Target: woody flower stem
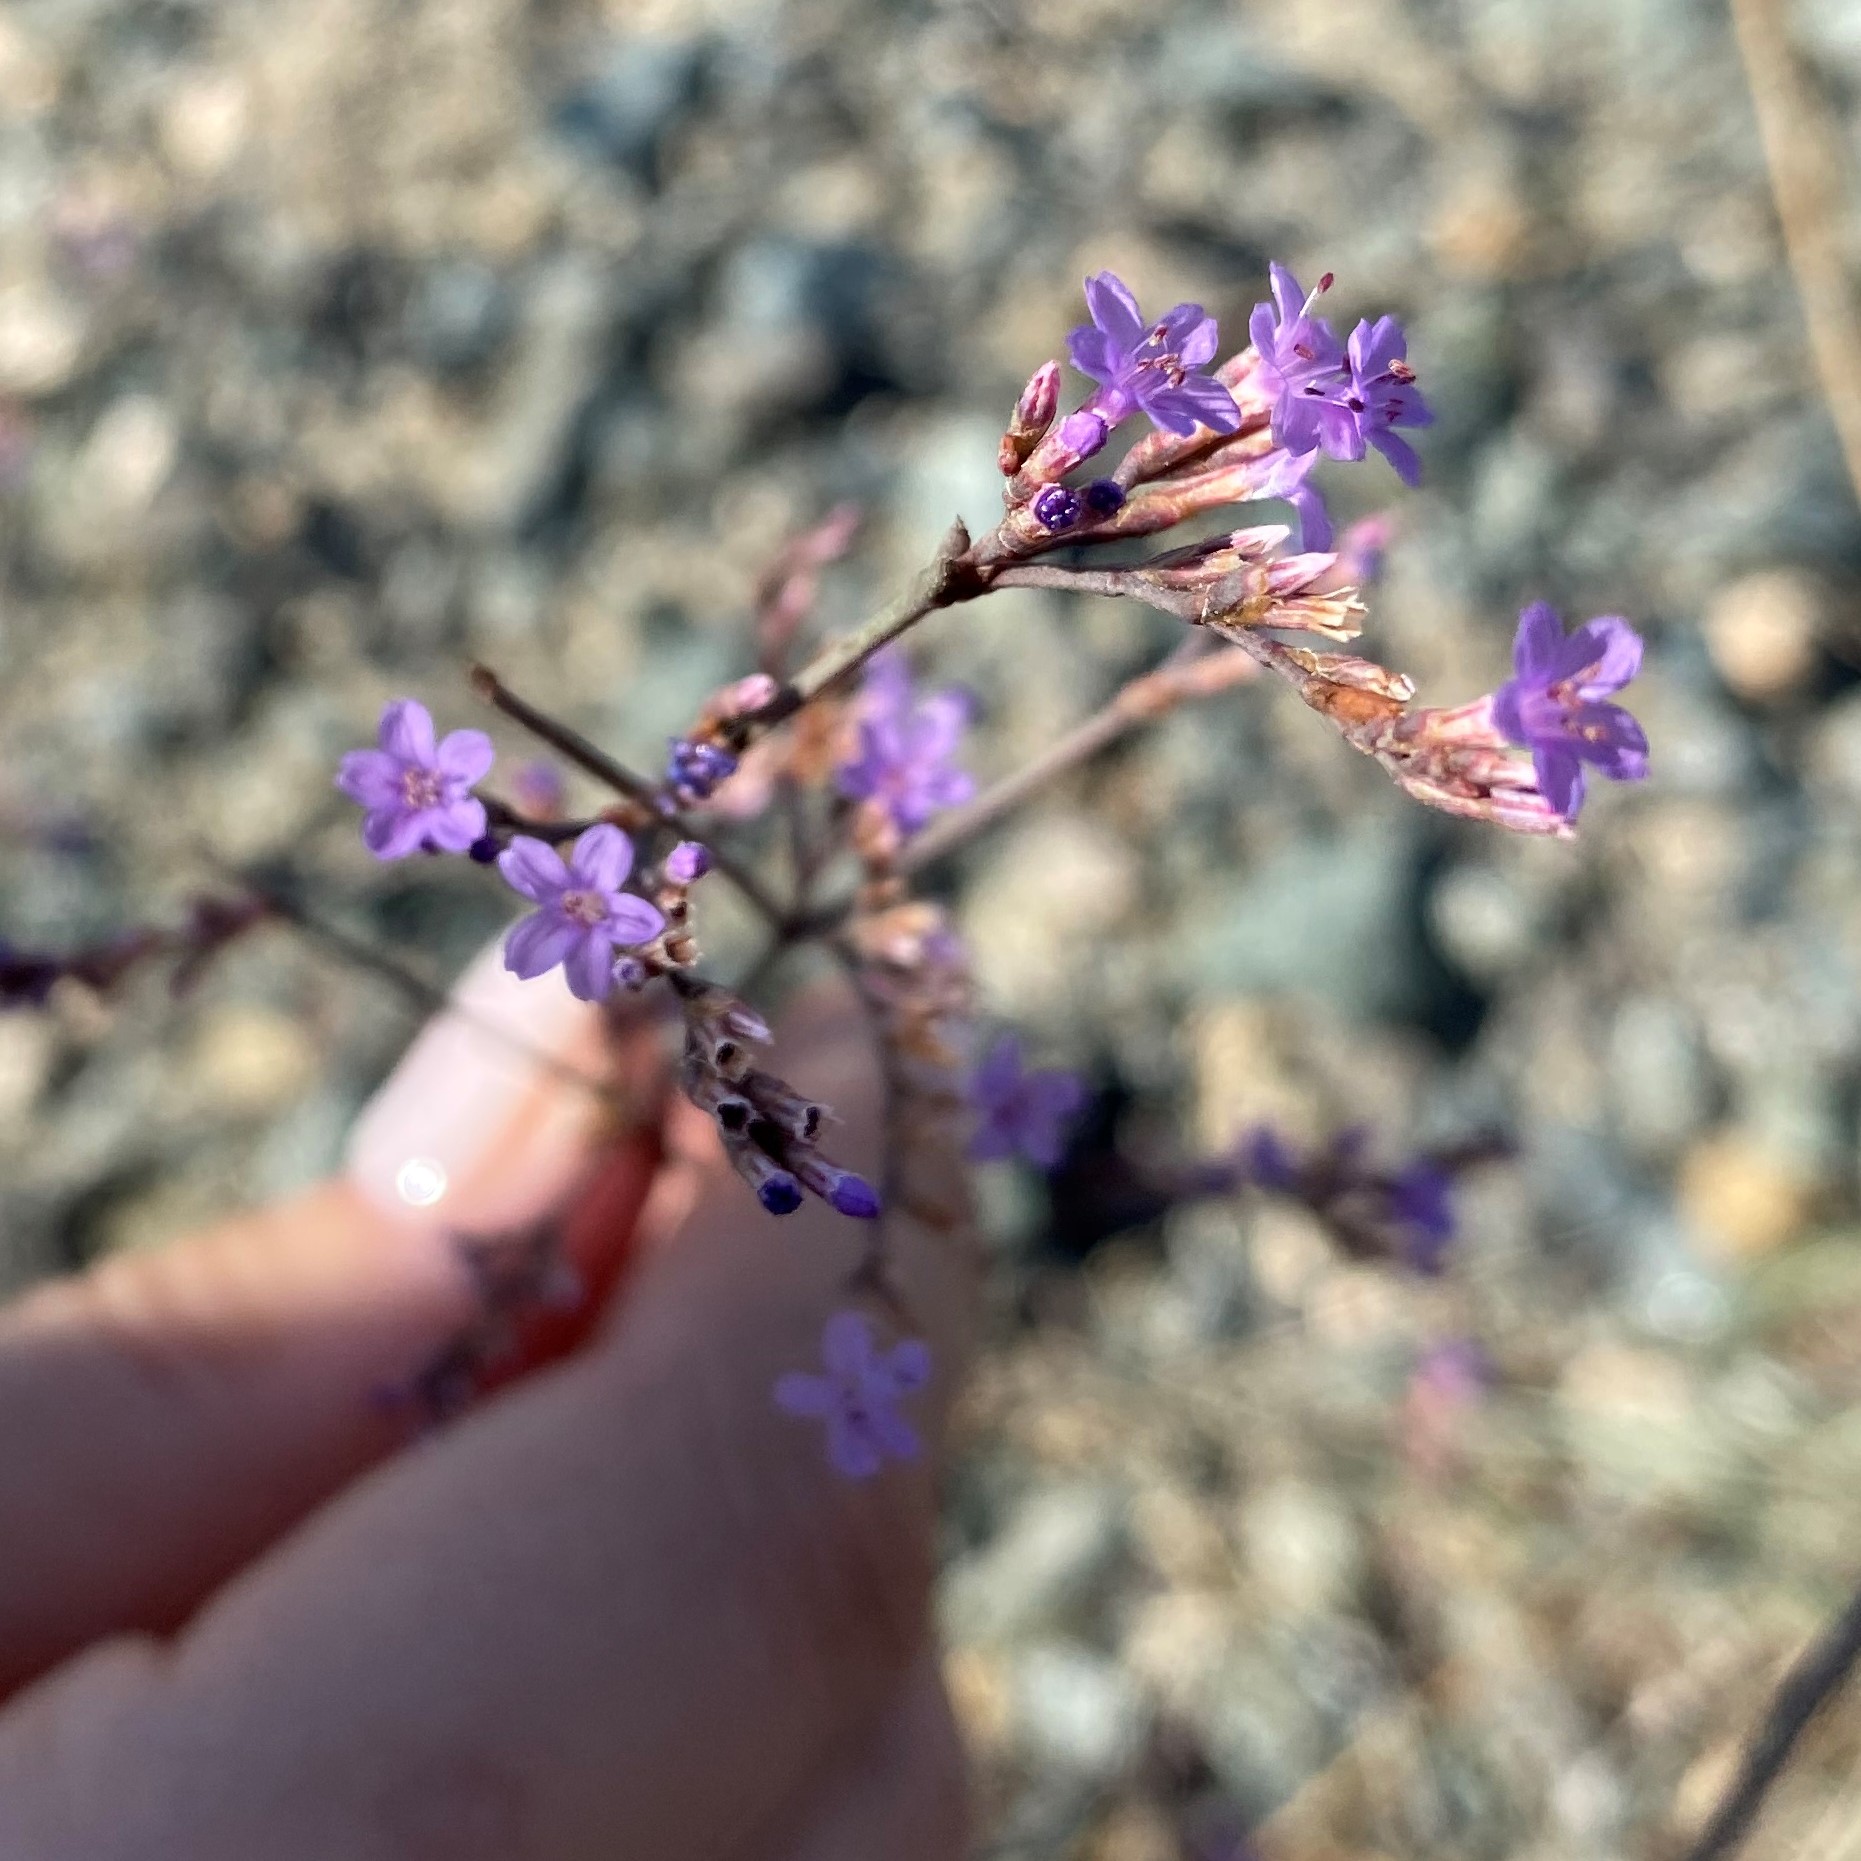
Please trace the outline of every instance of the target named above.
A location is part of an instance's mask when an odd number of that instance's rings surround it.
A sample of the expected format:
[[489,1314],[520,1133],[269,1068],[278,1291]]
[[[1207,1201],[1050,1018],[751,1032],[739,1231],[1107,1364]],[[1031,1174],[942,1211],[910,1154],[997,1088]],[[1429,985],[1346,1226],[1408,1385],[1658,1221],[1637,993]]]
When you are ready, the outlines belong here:
[[987,584],[964,568],[972,538],[959,518],[946,535],[932,564],[895,600],[855,630],[827,643],[795,677],[782,686],[768,705],[744,720],[743,742],[785,720],[933,612],[984,592]]

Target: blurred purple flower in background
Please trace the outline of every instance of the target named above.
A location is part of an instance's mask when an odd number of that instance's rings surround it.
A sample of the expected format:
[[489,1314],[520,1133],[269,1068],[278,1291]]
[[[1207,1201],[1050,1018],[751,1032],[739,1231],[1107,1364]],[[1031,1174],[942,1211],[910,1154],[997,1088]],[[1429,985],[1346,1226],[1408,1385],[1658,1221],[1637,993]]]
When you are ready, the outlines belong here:
[[1505,738],[1532,751],[1538,787],[1550,805],[1568,819],[1575,819],[1584,799],[1586,762],[1614,781],[1644,779],[1648,770],[1648,742],[1638,722],[1621,707],[1603,701],[1633,680],[1642,662],[1643,642],[1625,620],[1611,615],[1594,619],[1566,637],[1558,613],[1540,601],[1523,609],[1514,642],[1514,675],[1493,697],[1493,718]]
[[1102,385],[1087,406],[1113,426],[1140,408],[1160,429],[1187,437],[1201,425],[1221,434],[1237,430],[1242,417],[1228,388],[1202,371],[1219,346],[1218,324],[1199,304],[1178,304],[1156,323],[1147,326],[1132,292],[1115,274],[1105,270],[1086,279],[1085,291],[1092,324],[1076,327],[1068,336],[1068,349],[1076,369]]
[[666,780],[677,799],[686,803],[704,802],[738,768],[738,759],[719,745],[685,738],[674,738],[670,740]]
[[836,769],[837,786],[848,798],[880,802],[901,835],[920,830],[935,813],[966,801],[974,791],[973,778],[952,763],[970,719],[970,701],[965,693],[951,689],[916,696],[903,654],[887,650],[870,660],[862,687],[858,718],[859,754]]
[[1051,1169],[1061,1157],[1066,1125],[1084,1099],[1084,1085],[1076,1075],[1059,1069],[1025,1070],[1021,1042],[1014,1035],[1004,1035],[994,1043],[971,1077],[968,1094],[981,1119],[968,1153],[972,1161],[990,1161],[1018,1155],[1044,1169]]
[[454,731],[437,744],[431,713],[414,699],[391,701],[381,716],[377,749],[352,751],[342,757],[335,786],[365,810],[361,835],[368,850],[381,860],[399,859],[424,850],[463,854],[487,832],[485,806],[470,795],[471,787],[489,772],[496,754],[487,734],[471,729]]
[[927,1385],[932,1365],[928,1348],[921,1340],[906,1339],[883,1351],[877,1350],[873,1322],[857,1310],[841,1309],[830,1317],[822,1333],[823,1374],[790,1371],[778,1379],[772,1392],[777,1406],[793,1416],[822,1419],[826,1423],[828,1456],[835,1469],[850,1478],[866,1478],[878,1472],[887,1459],[914,1459],[922,1450],[917,1432],[898,1410],[900,1398]]
[[496,862],[508,884],[540,907],[511,928],[505,943],[506,967],[526,980],[562,964],[571,993],[585,1001],[601,1001],[615,985],[614,968],[618,948],[648,943],[664,929],[664,916],[647,900],[620,890],[633,866],[633,843],[619,828],[603,822],[586,830],[574,844],[567,864],[555,849],[532,837],[518,836]]

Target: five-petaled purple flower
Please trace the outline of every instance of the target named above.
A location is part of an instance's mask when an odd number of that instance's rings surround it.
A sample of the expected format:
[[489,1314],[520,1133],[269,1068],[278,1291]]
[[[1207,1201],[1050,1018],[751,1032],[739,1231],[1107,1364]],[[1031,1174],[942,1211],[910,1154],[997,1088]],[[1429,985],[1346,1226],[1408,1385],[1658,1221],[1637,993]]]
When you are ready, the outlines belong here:
[[967,695],[952,689],[916,696],[902,653],[888,651],[875,655],[866,668],[858,716],[859,754],[835,770],[839,792],[853,799],[879,801],[900,833],[907,836],[920,830],[936,812],[966,802],[974,791],[973,778],[952,763],[971,716]]
[[1219,433],[1234,432],[1240,425],[1241,415],[1227,386],[1202,371],[1217,351],[1219,325],[1199,304],[1178,304],[1155,324],[1146,324],[1132,291],[1113,272],[1101,271],[1086,280],[1085,291],[1092,322],[1069,333],[1068,346],[1075,368],[1102,385],[1087,406],[1113,426],[1139,408],[1161,429],[1187,437],[1201,425]]
[[601,823],[587,829],[575,842],[566,864],[556,850],[541,840],[519,835],[498,859],[499,870],[510,885],[540,908],[514,925],[505,939],[505,967],[528,980],[562,964],[571,993],[585,1001],[601,1001],[614,987],[617,950],[650,942],[664,929],[664,916],[647,900],[621,890],[634,862],[630,837],[612,824]]
[[995,1042],[974,1072],[969,1083],[969,1097],[981,1120],[968,1152],[973,1161],[988,1161],[1019,1155],[1043,1169],[1051,1169],[1061,1158],[1066,1125],[1084,1099],[1084,1085],[1076,1075],[1059,1069],[1025,1070],[1021,1043],[1014,1035],[1004,1035]]
[[822,1334],[823,1375],[792,1371],[778,1378],[773,1391],[776,1405],[791,1415],[821,1419],[826,1423],[828,1456],[835,1469],[849,1478],[864,1479],[878,1472],[887,1459],[911,1459],[922,1451],[917,1432],[899,1412],[900,1397],[925,1387],[932,1367],[928,1347],[919,1339],[906,1339],[883,1351],[877,1350],[872,1321],[860,1312],[846,1308],[831,1315]]
[[1419,482],[1421,463],[1411,447],[1391,430],[1397,426],[1420,427],[1432,424],[1433,416],[1415,385],[1415,375],[1406,358],[1406,335],[1394,316],[1359,322],[1345,346],[1325,319],[1312,315],[1312,305],[1332,282],[1328,273],[1309,297],[1287,267],[1270,265],[1271,302],[1254,307],[1249,332],[1259,357],[1261,385],[1274,396],[1272,431],[1275,441],[1295,456],[1321,450],[1337,460],[1354,461],[1364,458],[1367,445],[1377,447],[1409,485]]
[[365,810],[361,835],[368,850],[381,860],[399,859],[423,850],[463,854],[487,832],[486,811],[469,790],[490,770],[496,755],[490,738],[480,730],[458,729],[436,743],[433,720],[425,707],[413,699],[401,699],[387,705],[381,717],[377,749],[350,751],[341,759],[335,785]]
[[1644,644],[1624,619],[1610,615],[1591,620],[1566,638],[1559,615],[1547,603],[1537,602],[1522,611],[1514,645],[1514,678],[1499,688],[1492,701],[1493,719],[1508,741],[1531,749],[1538,786],[1548,803],[1568,820],[1574,820],[1584,799],[1586,762],[1614,780],[1640,780],[1648,771],[1648,742],[1638,722],[1621,707],[1603,701],[1629,683],[1639,670]]

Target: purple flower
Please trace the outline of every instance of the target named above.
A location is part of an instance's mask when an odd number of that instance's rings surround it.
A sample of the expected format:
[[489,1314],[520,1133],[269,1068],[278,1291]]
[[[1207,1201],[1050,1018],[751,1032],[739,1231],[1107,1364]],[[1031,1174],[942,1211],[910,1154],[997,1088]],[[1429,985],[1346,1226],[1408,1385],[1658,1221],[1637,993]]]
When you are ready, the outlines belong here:
[[1396,318],[1386,315],[1373,324],[1360,320],[1349,341],[1350,383],[1345,405],[1357,423],[1356,453],[1333,455],[1362,457],[1365,442],[1381,451],[1407,485],[1419,484],[1422,464],[1412,448],[1390,430],[1397,426],[1426,427],[1435,419],[1415,385],[1415,373],[1406,360],[1406,335]]
[[966,801],[974,791],[973,778],[951,764],[971,715],[967,695],[951,689],[916,697],[901,653],[883,651],[870,661],[862,688],[858,757],[837,767],[836,780],[841,793],[855,800],[878,800],[902,835],[920,830],[935,813]]
[[1260,359],[1260,383],[1275,399],[1272,417],[1273,440],[1297,456],[1322,448],[1337,458],[1362,458],[1363,443],[1349,410],[1339,403],[1351,384],[1345,349],[1328,322],[1311,314],[1313,304],[1332,284],[1329,272],[1309,297],[1288,268],[1274,262],[1268,267],[1272,302],[1257,304],[1250,317],[1250,336]]
[[1102,271],[1085,280],[1085,293],[1093,323],[1073,329],[1067,343],[1076,369],[1102,385],[1087,406],[1113,426],[1139,408],[1161,429],[1187,438],[1201,425],[1220,433],[1234,432],[1242,419],[1229,389],[1202,370],[1217,352],[1218,324],[1198,304],[1180,303],[1153,325],[1147,325],[1129,288],[1110,271]]
[[996,1041],[970,1078],[969,1096],[981,1119],[968,1153],[973,1161],[988,1161],[1019,1155],[1043,1169],[1051,1169],[1061,1157],[1065,1127],[1084,1099],[1084,1084],[1075,1074],[1057,1069],[1025,1071],[1021,1043],[1014,1035],[1005,1035]]
[[1239,1167],[1245,1180],[1260,1188],[1279,1193],[1290,1193],[1298,1188],[1301,1178],[1301,1166],[1296,1155],[1283,1137],[1270,1126],[1263,1124],[1255,1127],[1242,1138],[1237,1148]]
[[487,832],[485,807],[469,791],[490,769],[496,755],[489,736],[479,730],[455,730],[436,744],[432,717],[415,699],[392,701],[382,713],[377,749],[348,752],[341,760],[335,786],[365,810],[362,833],[367,849],[381,860],[404,858],[423,849],[463,854]]
[[601,1001],[612,989],[617,948],[647,944],[664,929],[664,916],[646,900],[620,890],[632,867],[633,846],[625,832],[603,822],[587,829],[576,841],[566,864],[556,850],[540,840],[520,835],[498,859],[499,870],[512,887],[540,908],[514,925],[505,939],[505,967],[528,980],[562,964],[571,993],[585,1001]]
[[1531,750],[1538,787],[1549,804],[1567,820],[1574,820],[1584,799],[1586,762],[1613,780],[1641,780],[1648,772],[1648,744],[1642,728],[1625,709],[1603,701],[1631,681],[1640,668],[1644,644],[1623,618],[1607,616],[1591,620],[1566,638],[1557,612],[1541,601],[1522,611],[1514,645],[1514,677],[1493,694],[1492,719],[1507,740]]
[[681,841],[674,846],[664,861],[663,869],[665,878],[673,885],[688,887],[710,870],[713,862],[709,849],[698,841]]
[[1398,426],[1420,427],[1432,424],[1433,416],[1416,388],[1414,372],[1406,360],[1406,334],[1394,316],[1359,322],[1346,347],[1326,321],[1311,314],[1316,298],[1331,286],[1329,273],[1309,298],[1286,267],[1270,265],[1271,302],[1255,306],[1249,331],[1260,359],[1260,385],[1273,396],[1272,433],[1275,441],[1296,456],[1320,450],[1341,461],[1361,461],[1369,444],[1381,451],[1408,484],[1419,482],[1420,462],[1411,447],[1391,430]]
[[845,1308],[830,1316],[822,1335],[823,1375],[792,1371],[780,1377],[772,1389],[777,1406],[792,1415],[821,1419],[826,1423],[828,1456],[835,1469],[849,1478],[864,1479],[878,1472],[887,1459],[910,1459],[922,1452],[918,1434],[898,1411],[899,1398],[926,1386],[931,1368],[930,1352],[922,1340],[906,1339],[882,1352],[876,1349],[873,1322],[857,1311]]

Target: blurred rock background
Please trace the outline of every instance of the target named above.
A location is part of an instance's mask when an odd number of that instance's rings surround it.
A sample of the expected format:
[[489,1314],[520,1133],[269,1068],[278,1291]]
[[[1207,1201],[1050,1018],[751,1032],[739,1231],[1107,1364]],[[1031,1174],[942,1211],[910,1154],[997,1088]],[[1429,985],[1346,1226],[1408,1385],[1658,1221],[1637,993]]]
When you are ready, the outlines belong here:
[[[447,972],[501,923],[503,899],[474,873],[371,865],[329,777],[390,693],[420,692],[446,725],[478,721],[459,669],[473,655],[640,762],[744,654],[754,576],[784,537],[848,497],[872,512],[861,549],[828,579],[822,622],[845,625],[922,560],[954,511],[989,517],[995,436],[1019,383],[1079,316],[1079,278],[1110,264],[1155,305],[1199,297],[1238,340],[1270,257],[1337,274],[1336,315],[1399,311],[1438,421],[1417,495],[1375,461],[1328,477],[1342,515],[1394,506],[1401,524],[1366,645],[1450,703],[1497,682],[1523,599],[1633,616],[1653,648],[1633,700],[1656,746],[1653,782],[1595,796],[1576,847],[1532,845],[1422,814],[1294,704],[1260,690],[1174,720],[976,851],[957,880],[991,1011],[1100,1083],[1126,1146],[1214,1148],[1262,1116],[1308,1137],[1365,1120],[1391,1150],[1504,1125],[1521,1154],[1469,1181],[1454,1272],[1427,1285],[1340,1263],[1320,1232],[1283,1208],[1207,1206],[1107,1241],[1091,1212],[1056,1227],[1037,1183],[989,1183],[1000,1296],[953,1486],[944,1610],[994,1856],[1112,1861],[1556,1861],[1670,1853],[1720,1787],[1781,1666],[1861,1571],[1861,1250],[1855,1157],[1861,1058],[1861,520],[1811,371],[1729,24],[1693,0],[356,0],[12,0],[0,41],[0,939],[66,944],[178,906],[220,859],[291,862],[335,915]],[[245,945],[180,1005],[158,985],[0,1020],[0,1278],[12,1286],[312,1179],[412,1027],[384,987],[276,935]],[[982,698],[977,770],[1011,768],[1168,641],[1157,617],[1019,592],[945,618],[924,658]],[[1750,1853],[1861,1856],[1861,1706],[1819,1727]],[[1798,48],[1861,167],[1861,15],[1844,0],[1801,0]],[[1444,1348],[1474,1339],[1492,1369],[1483,1392],[1443,1371]]]

